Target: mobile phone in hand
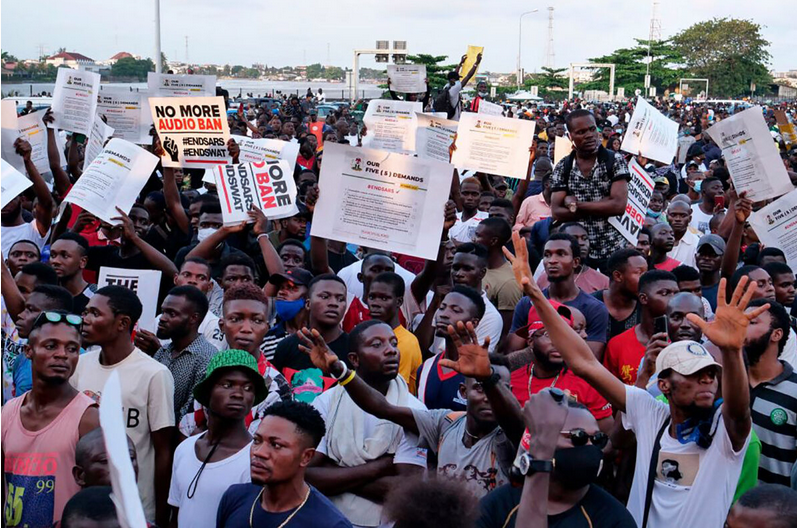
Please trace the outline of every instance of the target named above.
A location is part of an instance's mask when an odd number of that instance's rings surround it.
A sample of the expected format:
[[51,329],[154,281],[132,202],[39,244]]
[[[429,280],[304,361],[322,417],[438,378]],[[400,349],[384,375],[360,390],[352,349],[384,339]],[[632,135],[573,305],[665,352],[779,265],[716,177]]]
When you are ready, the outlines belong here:
[[715,208],[718,207],[724,208],[725,206],[725,199],[724,195],[719,195],[714,197],[714,204]]
[[665,315],[654,318],[654,334],[663,333],[667,333],[667,316]]

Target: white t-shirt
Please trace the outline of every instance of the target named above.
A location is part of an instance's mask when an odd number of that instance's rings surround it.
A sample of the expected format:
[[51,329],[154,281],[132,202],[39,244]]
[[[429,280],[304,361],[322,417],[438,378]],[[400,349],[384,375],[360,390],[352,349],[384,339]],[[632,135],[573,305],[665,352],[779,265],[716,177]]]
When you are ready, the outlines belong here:
[[457,121],[459,120],[461,113],[460,97],[460,93],[463,87],[461,81],[457,80],[454,85],[448,85],[450,105],[455,109],[452,119],[450,119]]
[[697,269],[696,260],[696,250],[700,237],[694,233],[687,229],[685,233],[681,239],[667,255],[669,257],[679,261],[683,264]]
[[[215,346],[220,351],[225,342],[223,333],[218,324],[219,318],[209,310],[198,329],[200,334],[204,336],[208,342]],[[159,339],[162,347],[165,347],[171,343],[171,339]],[[155,319],[154,327],[157,328],[162,314],[158,314]]]
[[166,366],[155,360],[136,347],[128,357],[115,365],[107,366],[100,364],[100,350],[91,351],[81,355],[74,373],[69,382],[78,390],[86,394],[99,403],[102,391],[108,378],[116,370],[119,374],[126,432],[136,447],[139,468],[138,487],[146,517],[150,519],[154,518],[155,512],[154,480],[155,476],[155,452],[151,437],[151,432],[175,425],[174,404],[174,383],[172,375]]
[[457,220],[456,222],[449,231],[449,238],[454,240],[459,243],[469,243],[473,241],[477,227],[481,221],[489,217],[489,212],[477,211],[475,216],[464,222],[461,220],[462,216],[462,212],[457,212]]
[[[404,431],[402,431],[401,438],[393,458],[394,464],[408,464],[427,468],[427,453],[425,449],[418,448],[415,441],[408,440]],[[338,386],[326,391],[316,398],[312,403],[321,415],[327,425],[327,431],[330,427],[329,418],[330,411],[329,407],[333,394],[337,391],[346,390]],[[363,426],[363,438],[367,439],[373,435],[376,428],[382,421],[374,416],[361,411],[364,415]],[[408,393],[407,408],[427,410],[425,405],[412,395]],[[346,512],[342,503],[346,494],[328,497],[349,518],[353,512]],[[328,456],[327,439],[325,435],[317,447],[317,452]],[[381,510],[381,505],[368,501],[369,508]]]
[[[698,519],[700,528],[722,528],[733,498],[741,471],[744,454],[749,443],[749,435],[743,447],[738,451],[734,451],[719,409],[711,430],[716,431],[711,445],[708,449],[701,448],[692,442],[683,445],[666,431],[662,437],[657,476],[654,485],[648,524],[649,528],[685,527],[694,526]],[[626,386],[626,412],[622,416],[624,428],[636,432],[637,450],[635,473],[627,508],[638,524],[642,524],[651,455],[657,434],[670,412],[668,405],[657,400],[646,391],[632,386]]]
[[692,217],[690,225],[699,231],[703,234],[709,234],[710,232],[709,223],[713,215],[704,213],[700,208],[700,203],[691,205],[692,211]]
[[[347,293],[350,299],[357,297],[362,298],[363,294],[363,284],[358,280],[357,275],[362,271],[362,260],[357,261],[341,269],[337,274],[345,283],[347,288]],[[409,293],[412,281],[415,279],[415,274],[403,268],[399,264],[395,263],[395,272],[403,278],[405,283],[406,291]]]
[[[195,446],[198,439],[205,435],[198,435],[189,438],[179,444],[175,451],[168,502],[172,506],[179,508],[178,517],[178,525],[188,527],[212,526],[215,520],[218,507],[223,495],[231,485],[251,482],[250,467],[250,458],[251,442],[235,454],[223,460],[206,464],[196,484],[192,487],[191,483],[203,464],[196,454]],[[189,485],[191,487],[192,497],[187,496]]]
[[45,245],[49,234],[49,230],[43,237],[38,230],[36,219],[28,223],[24,223],[18,226],[4,226],[0,227],[0,234],[3,260],[8,258],[8,254],[13,244],[20,240],[29,240],[37,245],[41,251]]
[[[487,350],[491,353],[494,352],[501,337],[503,326],[503,320],[500,314],[491,301],[487,298],[486,293],[482,290],[481,295],[485,305],[485,312],[475,329],[477,337],[480,343],[483,343],[486,337],[490,336],[490,344]],[[410,329],[412,332],[417,328],[428,306],[429,299],[419,308],[421,312],[413,319]],[[436,353],[442,353],[445,349],[445,338],[435,336],[432,346],[432,350]]]

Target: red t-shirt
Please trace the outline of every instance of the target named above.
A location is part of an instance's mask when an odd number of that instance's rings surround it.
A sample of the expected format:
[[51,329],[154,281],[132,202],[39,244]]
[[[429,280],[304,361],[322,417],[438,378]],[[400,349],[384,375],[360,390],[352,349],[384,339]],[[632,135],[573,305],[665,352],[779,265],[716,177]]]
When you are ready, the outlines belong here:
[[635,326],[616,336],[609,340],[605,350],[604,359],[604,366],[616,377],[627,385],[631,385],[635,384],[637,377],[637,372],[646,349],[644,345],[638,341],[635,331],[637,326]]
[[[531,393],[535,394],[546,388],[553,386],[568,393],[579,402],[586,406],[597,420],[612,416],[612,406],[598,392],[583,379],[574,374],[570,369],[563,369],[558,378],[540,378],[536,376],[532,379],[531,388]],[[510,384],[513,393],[522,407],[529,398],[529,390],[528,386],[531,364],[511,372]]]
[[667,271],[671,271],[682,264],[681,262],[677,260],[667,256],[666,260],[661,263],[654,265],[655,269]]
[[[349,333],[360,323],[371,319],[370,312],[368,308],[362,303],[359,297],[355,297],[351,303],[342,321],[342,328],[344,332]],[[402,313],[400,311],[399,316],[400,324],[406,327],[406,321]]]

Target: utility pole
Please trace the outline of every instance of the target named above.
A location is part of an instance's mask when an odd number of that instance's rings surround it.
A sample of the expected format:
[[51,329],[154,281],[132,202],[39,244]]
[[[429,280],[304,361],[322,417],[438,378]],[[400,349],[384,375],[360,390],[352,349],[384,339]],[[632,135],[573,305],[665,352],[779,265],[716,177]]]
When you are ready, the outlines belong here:
[[546,68],[553,69],[555,62],[554,40],[553,33],[553,29],[554,7],[548,7],[548,32],[546,56],[545,64]]
[[645,80],[644,85],[646,92],[649,92],[651,83],[650,68],[652,60],[651,53],[652,43],[660,41],[661,35],[661,22],[657,17],[658,5],[658,1],[653,1],[648,43],[648,48]]
[[161,43],[160,20],[160,0],[155,0],[155,56],[154,60],[155,64],[155,70],[158,74],[162,73],[162,60]]

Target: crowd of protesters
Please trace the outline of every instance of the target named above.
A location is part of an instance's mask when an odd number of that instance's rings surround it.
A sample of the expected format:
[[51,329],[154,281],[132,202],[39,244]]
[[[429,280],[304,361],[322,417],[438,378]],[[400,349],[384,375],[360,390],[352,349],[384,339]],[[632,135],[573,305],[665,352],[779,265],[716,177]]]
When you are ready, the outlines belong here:
[[[426,260],[311,236],[325,143],[359,144],[367,132],[345,103],[321,120],[316,105],[326,97],[310,92],[277,103],[240,104],[230,118],[229,155],[238,163],[236,135],[299,142],[295,174],[299,214],[275,221],[252,209],[248,225],[225,226],[215,187],[202,182],[202,171],[158,167],[129,211],[120,210],[115,226],[62,201],[81,173],[86,138],[72,133],[59,153],[56,129],[47,129],[50,177],[38,173],[25,140],[14,143],[33,185],[2,209],[2,326],[4,519],[6,526],[50,527],[118,526],[97,404],[112,372],[119,373],[126,431],[144,513],[153,526],[167,527],[557,527],[797,527],[797,330],[794,271],[779,248],[762,246],[747,219],[762,206],[736,191],[720,150],[705,130],[740,109],[732,105],[659,100],[651,103],[679,126],[679,151],[670,165],[637,157],[656,185],[637,243],[629,243],[607,220],[626,210],[631,155],[619,151],[634,102],[513,105],[505,115],[537,122],[527,173],[511,177],[455,171],[436,260]],[[156,332],[138,328],[143,306],[134,292],[121,286],[96,287],[102,266],[162,271]],[[462,98],[479,62],[468,72],[452,71],[441,94],[397,94],[455,119],[489,99],[487,83],[479,80],[472,100]],[[785,103],[763,109],[789,176],[797,184],[797,148],[779,130],[773,112],[779,109],[794,117],[797,105]],[[573,152],[553,164],[556,136],[572,140]],[[163,153],[155,134],[148,150]]]

